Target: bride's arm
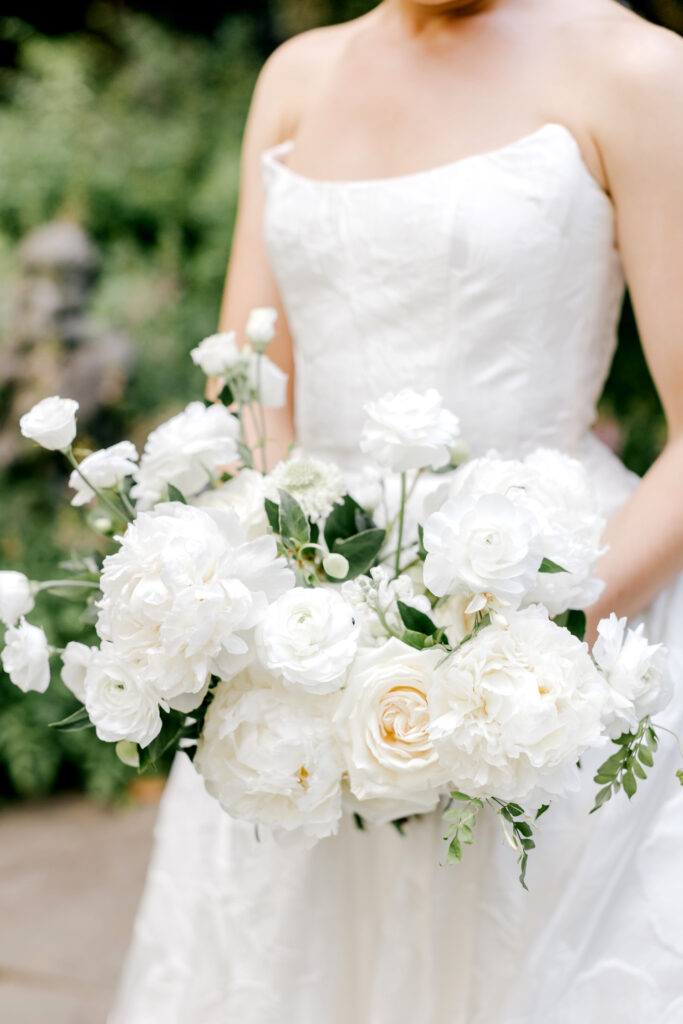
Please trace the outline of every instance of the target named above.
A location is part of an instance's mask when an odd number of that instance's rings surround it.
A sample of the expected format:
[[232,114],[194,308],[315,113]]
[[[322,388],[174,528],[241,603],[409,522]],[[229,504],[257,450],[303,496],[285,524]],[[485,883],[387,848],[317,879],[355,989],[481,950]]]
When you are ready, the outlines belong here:
[[599,571],[607,586],[598,604],[589,610],[589,636],[593,636],[598,618],[612,610],[632,617],[642,611],[683,567],[683,41],[674,35],[641,23],[634,38],[629,31],[614,41],[613,55],[604,72],[610,79],[599,92],[606,97],[605,109],[598,108],[596,134],[617,215],[617,230],[619,246],[647,361],[664,408],[668,430],[668,443],[626,505],[615,515],[607,530],[608,553],[601,560]]

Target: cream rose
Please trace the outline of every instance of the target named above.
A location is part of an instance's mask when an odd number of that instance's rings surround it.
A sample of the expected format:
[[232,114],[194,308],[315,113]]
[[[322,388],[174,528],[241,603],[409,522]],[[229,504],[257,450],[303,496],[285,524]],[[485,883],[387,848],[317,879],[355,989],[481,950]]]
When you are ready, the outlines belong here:
[[42,400],[20,419],[20,428],[22,435],[34,441],[47,450],[68,450],[76,435],[76,415],[79,405],[78,401],[52,396]]
[[436,469],[449,464],[451,449],[459,437],[459,422],[456,416],[443,408],[443,399],[435,388],[422,394],[407,388],[395,394],[387,393],[376,401],[367,403],[364,408],[367,416],[362,432],[360,446],[362,452],[372,457],[379,465],[398,472],[427,467]]
[[203,339],[199,345],[190,352],[191,359],[207,376],[212,377],[228,376],[239,365],[241,354],[237,344],[235,331],[213,334]]
[[138,454],[134,445],[128,441],[124,441],[107,448],[91,453],[80,462],[78,471],[74,469],[69,479],[69,485],[76,492],[70,503],[74,506],[80,506],[89,503],[96,495],[94,488],[106,490],[119,487],[125,478],[134,474],[137,469]]

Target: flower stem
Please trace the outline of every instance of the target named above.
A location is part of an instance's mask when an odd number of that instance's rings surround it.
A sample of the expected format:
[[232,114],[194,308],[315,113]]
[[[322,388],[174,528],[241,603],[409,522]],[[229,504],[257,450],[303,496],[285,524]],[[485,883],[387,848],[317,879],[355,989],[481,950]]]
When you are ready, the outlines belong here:
[[95,494],[100,502],[124,522],[133,520],[127,511],[118,507],[99,489],[92,484],[82,472],[71,448],[69,448],[64,453],[68,461],[84,482]]
[[401,493],[400,506],[398,518],[398,537],[395,564],[395,573],[397,577],[400,572],[400,559],[402,550],[405,514],[405,509],[407,496],[406,479],[406,471],[401,472]]
[[257,384],[258,406],[260,417],[259,427],[261,439],[262,463],[262,469],[265,476],[268,471],[267,466],[266,443],[266,425],[264,408],[262,402],[262,390],[261,386],[262,380],[262,367],[263,353],[257,354]]
[[94,589],[99,589],[99,584],[93,581],[79,580],[48,580],[34,583],[33,591],[37,594],[42,591],[50,589],[68,587],[84,587]]

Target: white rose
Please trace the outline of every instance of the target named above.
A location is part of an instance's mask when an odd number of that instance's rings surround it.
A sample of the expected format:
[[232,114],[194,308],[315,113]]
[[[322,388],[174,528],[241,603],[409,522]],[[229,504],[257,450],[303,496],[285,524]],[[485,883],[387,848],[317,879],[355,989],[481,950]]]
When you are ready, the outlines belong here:
[[246,533],[248,541],[268,533],[269,525],[265,510],[266,487],[264,477],[258,472],[244,467],[238,474],[228,481],[199,495],[192,503],[203,508],[217,508],[234,509]]
[[[358,800],[409,801],[417,794],[422,810],[436,806],[439,786],[444,782],[443,771],[430,736],[429,696],[444,651],[435,649],[423,651],[415,650],[392,637],[382,647],[365,650],[359,654],[350,669],[335,720],[346,764],[351,792]],[[367,817],[376,820],[369,803]]]
[[275,338],[275,326],[278,314],[274,308],[268,307],[257,307],[251,310],[246,325],[245,332],[248,339],[256,348],[264,348]]
[[20,419],[20,428],[22,435],[36,442],[47,450],[68,450],[76,435],[76,414],[80,403],[71,399],[64,399],[58,396],[51,396],[39,402]]
[[404,627],[398,608],[398,600],[426,614],[432,613],[429,599],[424,595],[415,595],[413,582],[405,573],[395,578],[385,566],[378,566],[371,569],[369,575],[363,575],[342,584],[341,593],[353,610],[354,616],[360,627],[360,642],[362,646],[377,646],[384,643],[390,633],[403,633]]
[[645,628],[641,622],[635,630],[627,628],[627,620],[612,613],[609,618],[601,620],[598,626],[598,637],[593,646],[593,658],[608,682],[611,700],[605,711],[604,721],[610,737],[614,740],[624,733],[635,730],[642,719],[663,709],[671,699],[672,689],[670,677],[667,668],[667,651],[661,644],[651,645],[643,634]]
[[231,816],[273,828],[280,835],[298,830],[312,841],[336,833],[341,815],[341,780],[343,765],[332,731],[331,714],[336,704],[336,697],[297,697],[260,676],[254,676],[253,668],[229,682],[221,682],[209,707],[194,762],[209,791]]
[[284,685],[295,692],[300,689],[312,694],[322,695],[331,693],[343,686],[348,667],[355,655],[358,642],[358,630],[354,621],[352,608],[338,592],[330,589],[297,587],[285,593],[269,606],[256,632],[258,656],[265,667],[282,677]]
[[240,362],[241,354],[237,344],[235,331],[213,334],[203,339],[198,346],[190,352],[191,359],[202,371],[208,377],[228,376]]
[[534,584],[543,556],[543,539],[538,522],[533,514],[502,496],[485,494],[480,496],[464,495],[448,500],[439,511],[431,514],[424,523],[424,544],[427,554],[424,565],[424,583],[437,597],[449,594],[490,594],[512,606],[518,606]]
[[266,480],[266,493],[274,501],[279,502],[278,488],[282,488],[291,494],[300,505],[305,515],[314,520],[325,518],[329,515],[333,507],[342,500],[346,490],[344,478],[341,471],[336,465],[316,459],[298,456],[277,464]]
[[96,497],[93,487],[102,490],[118,488],[125,477],[134,475],[138,454],[134,444],[128,441],[123,441],[112,446],[92,453],[84,458],[79,465],[79,471],[74,470],[69,479],[69,484],[76,492],[70,503],[74,506],[84,505]]
[[406,388],[395,394],[389,393],[376,401],[367,403],[364,408],[367,418],[361,434],[360,449],[382,466],[399,472],[426,467],[437,469],[449,463],[451,450],[459,436],[459,422],[456,416],[443,408],[443,399],[435,388],[422,394]]
[[135,674],[173,706],[187,712],[201,703],[211,674],[227,677],[241,669],[251,656],[250,646],[254,629],[263,616],[269,603],[294,585],[294,575],[277,552],[276,538],[267,535],[249,543],[235,513],[231,510],[197,508],[170,502],[141,515],[127,527],[119,551],[104,560],[100,583],[103,595],[99,603],[98,635],[111,643],[123,659],[136,665]]
[[238,421],[221,403],[206,407],[200,402],[192,402],[182,412],[161,425],[149,435],[140,463],[135,474],[135,484],[131,493],[141,510],[147,509],[166,496],[168,484],[175,485],[186,498],[194,497],[209,484],[212,476],[218,475],[221,467],[234,461],[238,455],[237,444],[240,429]]
[[533,794],[559,794],[578,785],[577,761],[584,751],[600,741],[602,734],[602,714],[608,691],[590,656],[587,647],[565,629],[554,624],[540,608],[534,607],[510,614],[508,627],[487,626],[446,660],[430,694],[431,736],[451,785],[471,796],[490,796],[522,802]]
[[87,669],[94,655],[98,649],[79,642],[72,641],[67,644],[62,654],[62,664],[61,679],[70,691],[83,703],[85,702],[85,680]]
[[131,669],[110,644],[103,643],[101,649],[95,649],[89,659],[84,682],[85,707],[99,739],[106,742],[130,741],[144,747],[150,744],[160,731],[162,723],[157,698],[153,690],[136,677]]
[[247,376],[249,388],[255,399],[265,408],[283,408],[287,402],[287,389],[288,375],[266,356],[252,351],[247,351]]
[[30,613],[34,606],[34,601],[30,582],[24,574],[19,572],[7,570],[0,572],[0,621],[7,626],[13,626],[21,617]]
[[47,639],[42,629],[29,623],[22,617],[18,625],[9,626],[5,634],[5,646],[1,656],[2,666],[13,684],[25,692],[34,691],[45,693],[50,681],[49,652]]

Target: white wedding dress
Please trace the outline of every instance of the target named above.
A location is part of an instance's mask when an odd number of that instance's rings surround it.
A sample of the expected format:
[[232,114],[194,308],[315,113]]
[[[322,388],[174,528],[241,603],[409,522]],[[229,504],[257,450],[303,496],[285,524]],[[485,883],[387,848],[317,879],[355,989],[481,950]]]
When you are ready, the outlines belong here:
[[[402,837],[390,826],[360,831],[349,821],[309,852],[283,847],[223,813],[183,755],[177,759],[162,804],[152,865],[111,1024],[607,1024],[681,1024],[683,1015],[683,793],[675,778],[679,754],[666,736],[655,767],[630,804],[622,794],[591,817],[593,765],[584,765],[584,790],[548,811],[529,864],[527,893],[519,886],[514,853],[504,844],[497,819],[480,821],[477,840],[460,866],[444,868],[443,827],[437,813],[409,823]],[[565,449],[584,461],[610,514],[638,482],[589,432],[612,355],[624,281],[614,237],[613,207],[586,166],[574,136],[561,124],[549,123],[508,146],[414,174],[368,181],[318,181],[293,172],[284,162],[291,140],[262,154],[267,199],[263,229],[295,343],[297,438],[306,451],[338,462],[353,477],[360,463],[357,445],[365,401],[388,390],[436,386],[461,420],[462,432],[476,455],[492,447],[513,456],[543,445]],[[646,616],[648,635],[679,648],[683,637],[683,578],[659,597]],[[659,720],[681,730],[683,679],[677,674],[678,695]]]

